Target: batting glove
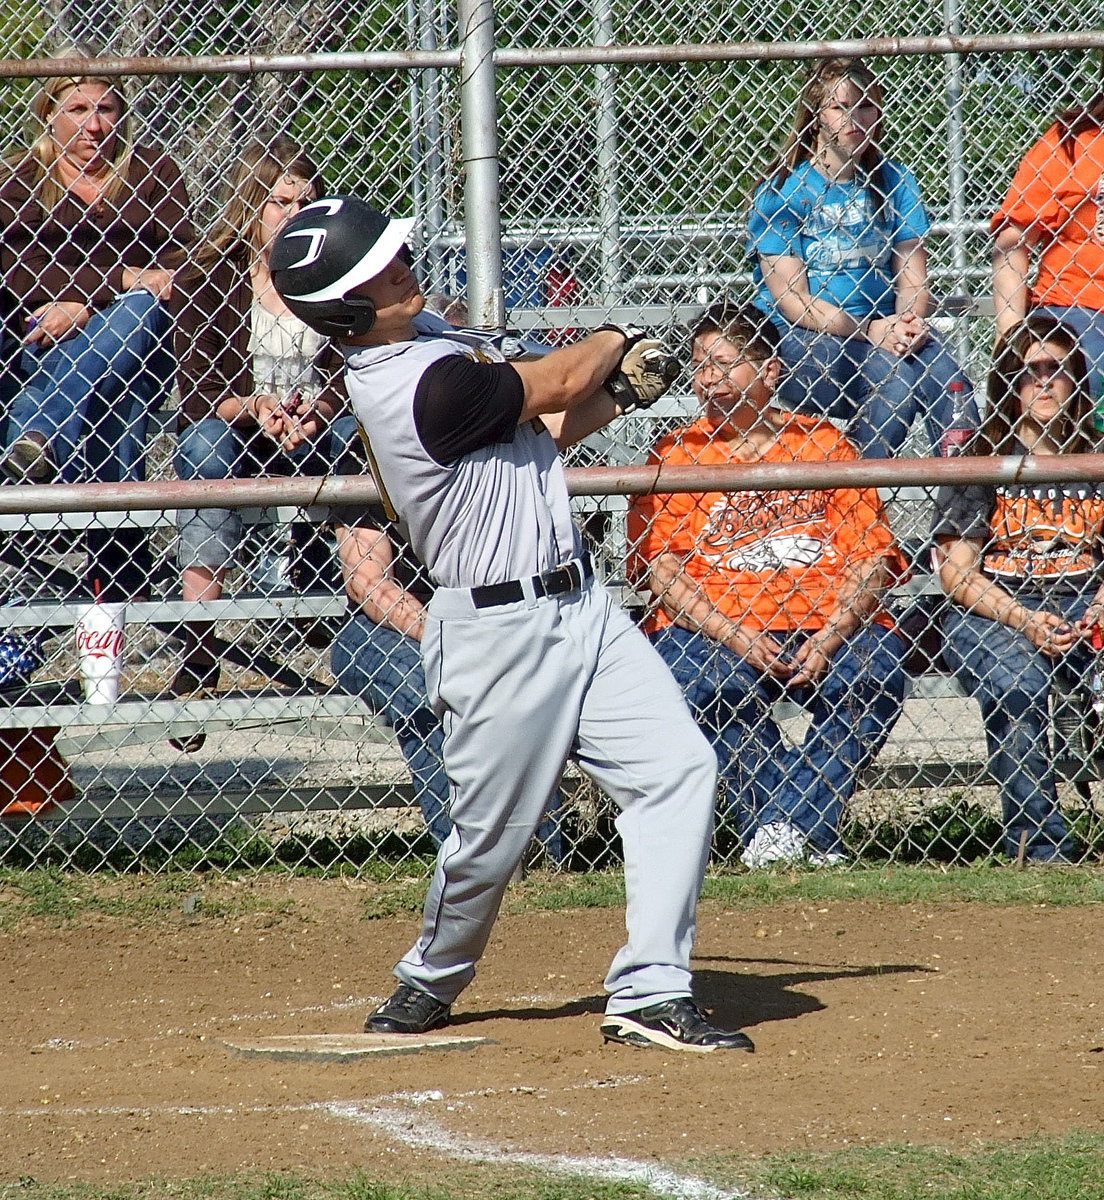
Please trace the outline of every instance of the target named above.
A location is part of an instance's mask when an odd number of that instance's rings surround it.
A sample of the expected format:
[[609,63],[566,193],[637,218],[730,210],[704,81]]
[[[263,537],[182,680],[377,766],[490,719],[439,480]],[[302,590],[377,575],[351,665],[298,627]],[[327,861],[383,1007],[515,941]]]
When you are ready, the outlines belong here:
[[604,386],[623,413],[650,407],[667,391],[678,377],[680,370],[679,362],[658,339],[643,337],[628,348],[619,367],[607,380]]
[[597,327],[593,332],[613,331],[621,334],[625,340],[625,352],[640,341],[649,337],[648,331],[635,325],[614,323],[610,322]]

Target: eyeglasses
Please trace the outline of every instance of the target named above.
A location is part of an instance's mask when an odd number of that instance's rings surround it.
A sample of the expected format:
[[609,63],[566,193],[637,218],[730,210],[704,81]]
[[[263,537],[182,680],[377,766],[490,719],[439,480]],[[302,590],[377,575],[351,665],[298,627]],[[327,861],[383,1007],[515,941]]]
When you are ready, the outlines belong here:
[[692,363],[692,371],[697,372],[707,369],[712,369],[723,375],[743,364],[750,364],[758,368],[770,359],[760,356],[754,356],[741,353],[738,356],[726,362],[718,360],[710,356]]
[[1053,359],[1036,359],[1029,362],[1024,363],[1021,370],[1014,378],[1014,386],[1018,389],[1026,385],[1043,386],[1060,376],[1071,379],[1070,372],[1063,363]]

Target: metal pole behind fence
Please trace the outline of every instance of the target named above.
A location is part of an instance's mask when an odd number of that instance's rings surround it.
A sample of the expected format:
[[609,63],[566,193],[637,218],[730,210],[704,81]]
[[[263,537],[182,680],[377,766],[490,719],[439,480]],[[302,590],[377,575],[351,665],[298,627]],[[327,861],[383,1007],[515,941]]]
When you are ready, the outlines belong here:
[[465,192],[466,263],[469,319],[473,326],[486,329],[505,330],[505,306],[503,293],[496,85],[494,58],[494,0],[460,0],[458,7],[461,49],[461,110]]
[[[947,139],[949,206],[953,271],[955,293],[967,292],[966,198],[965,141],[963,103],[963,57],[956,53],[946,56],[945,65],[948,122]],[[961,0],[944,0],[944,13],[947,31],[952,37],[961,34]],[[967,363],[970,349],[967,322],[963,317],[954,321],[956,353],[960,362]]]
[[[600,247],[601,300],[604,305],[613,305],[619,301],[622,270],[620,229],[621,225],[618,149],[618,116],[616,104],[616,74],[614,68],[602,63],[594,71],[597,106],[597,171]],[[615,38],[614,14],[611,0],[595,0],[595,40],[598,45],[613,45]]]

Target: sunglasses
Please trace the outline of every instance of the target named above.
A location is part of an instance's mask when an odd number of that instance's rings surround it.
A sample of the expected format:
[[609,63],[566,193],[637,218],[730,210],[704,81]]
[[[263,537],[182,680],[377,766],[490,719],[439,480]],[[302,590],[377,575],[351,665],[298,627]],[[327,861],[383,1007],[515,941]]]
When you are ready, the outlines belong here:
[[1024,364],[1013,380],[1014,385],[1017,389],[1026,385],[1043,386],[1062,375],[1068,379],[1072,378],[1069,371],[1063,363],[1053,359],[1037,359]]

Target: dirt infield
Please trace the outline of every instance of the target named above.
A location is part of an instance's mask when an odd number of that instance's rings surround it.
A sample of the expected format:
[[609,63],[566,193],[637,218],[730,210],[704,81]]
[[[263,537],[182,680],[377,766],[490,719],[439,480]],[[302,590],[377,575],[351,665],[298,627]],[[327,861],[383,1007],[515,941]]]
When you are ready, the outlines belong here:
[[240,1169],[344,1172],[359,1168],[393,1179],[429,1179],[463,1156],[509,1161],[510,1154],[632,1159],[677,1170],[707,1155],[890,1142],[964,1145],[1031,1134],[1104,1129],[1104,1001],[1100,997],[1101,912],[1098,907],[879,906],[867,903],[805,904],[733,913],[710,901],[702,905],[696,960],[699,994],[724,1020],[743,1025],[757,1041],[757,1054],[676,1055],[600,1044],[601,978],[620,940],[622,914],[613,909],[503,916],[479,976],[457,1007],[456,1031],[494,1039],[477,1049],[344,1064],[274,1063],[230,1055],[223,1038],[359,1030],[367,1007],[391,990],[390,968],[415,931],[411,917],[365,920],[357,889],[337,882],[279,881],[246,886],[292,901],[287,911],[223,919],[178,912],[151,928],[98,916],[69,929],[25,922],[1,936],[0,1179],[118,1180]]

